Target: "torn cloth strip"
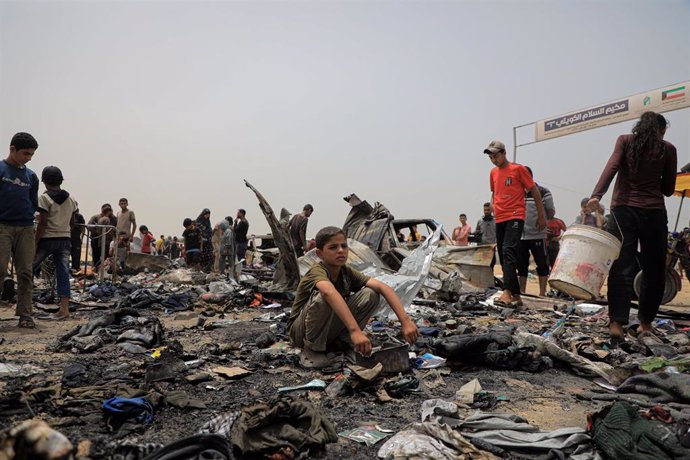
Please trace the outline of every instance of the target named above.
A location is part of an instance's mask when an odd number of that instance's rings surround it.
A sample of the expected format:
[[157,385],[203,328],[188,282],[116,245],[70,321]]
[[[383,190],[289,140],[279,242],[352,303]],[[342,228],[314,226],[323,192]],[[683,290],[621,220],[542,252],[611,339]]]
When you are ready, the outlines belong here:
[[690,460],[690,451],[681,446],[675,433],[661,422],[647,420],[639,415],[636,408],[626,402],[617,402],[599,412],[588,417],[588,424],[596,447],[609,458],[620,460]]
[[580,446],[591,442],[590,436],[586,434],[584,429],[577,427],[564,428],[548,432],[544,432],[526,422],[523,418],[510,414],[495,414],[477,413],[463,420],[456,428],[460,430],[463,436],[473,439],[480,439],[492,445],[510,451],[522,453],[541,454],[554,450],[570,453]]
[[219,414],[204,424],[199,431],[199,434],[217,434],[225,437],[229,439],[232,426],[239,417],[241,413],[240,411],[236,411],[232,412]]
[[332,423],[309,402],[293,398],[289,396],[281,396],[272,400],[266,404],[255,404],[242,409],[240,417],[234,424],[231,431],[231,440],[233,445],[237,447],[245,454],[257,454],[274,452],[285,447],[289,447],[298,452],[304,452],[311,447],[323,447],[326,443],[338,442],[338,435]]
[[629,378],[618,387],[617,391],[621,393],[635,393],[647,395],[651,397],[653,401],[663,403],[671,402],[690,403],[690,375],[684,374],[671,374],[664,372],[658,372],[651,374],[634,376]]

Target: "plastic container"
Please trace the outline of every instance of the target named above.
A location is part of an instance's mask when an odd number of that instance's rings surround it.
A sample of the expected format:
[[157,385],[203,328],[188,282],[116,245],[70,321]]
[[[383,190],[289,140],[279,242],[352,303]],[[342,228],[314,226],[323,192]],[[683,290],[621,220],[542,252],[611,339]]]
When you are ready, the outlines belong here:
[[605,231],[593,227],[581,225],[573,225],[566,230],[561,239],[559,253],[550,275],[548,282],[551,287],[578,299],[591,300],[598,298],[602,287],[613,262],[618,258],[621,246],[621,242],[612,235]]

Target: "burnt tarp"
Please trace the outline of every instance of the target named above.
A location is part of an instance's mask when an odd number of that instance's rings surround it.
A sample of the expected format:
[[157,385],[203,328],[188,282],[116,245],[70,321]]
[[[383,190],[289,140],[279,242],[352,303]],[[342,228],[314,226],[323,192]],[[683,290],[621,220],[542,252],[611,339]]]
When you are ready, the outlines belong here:
[[351,238],[367,245],[373,250],[377,252],[386,252],[391,249],[388,247],[382,247],[382,243],[387,242],[390,237],[390,223],[394,218],[386,207],[379,203],[372,207],[367,201],[363,201],[353,193],[343,199],[352,207],[344,223],[343,228],[348,238]]
[[259,202],[260,207],[270,227],[275,245],[279,248],[280,252],[273,280],[275,289],[280,290],[295,290],[299,282],[300,277],[299,268],[295,251],[288,229],[288,224],[287,211],[283,210],[280,221],[276,216],[273,210],[267,201],[260,192],[245,180],[245,185],[254,192]]

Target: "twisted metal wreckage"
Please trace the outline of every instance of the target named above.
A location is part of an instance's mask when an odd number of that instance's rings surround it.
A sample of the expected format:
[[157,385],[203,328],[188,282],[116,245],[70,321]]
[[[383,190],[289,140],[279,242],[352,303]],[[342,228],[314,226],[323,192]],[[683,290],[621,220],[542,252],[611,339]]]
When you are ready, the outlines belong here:
[[[464,290],[483,289],[494,286],[495,282],[491,265],[495,244],[463,247],[454,246],[440,224],[432,219],[396,219],[384,205],[378,202],[373,206],[352,193],[343,199],[352,207],[343,224],[343,229],[348,237],[349,251],[348,264],[368,275],[384,281],[396,290],[406,308],[410,306],[414,298],[421,292],[423,297],[450,300]],[[273,279],[274,290],[295,290],[301,275],[319,260],[314,249],[298,259],[288,230],[290,214],[284,207],[278,218],[265,197],[246,180],[245,185],[256,194],[261,209],[270,227],[279,254]],[[423,223],[434,233],[426,241],[401,243],[396,236],[400,230]]]

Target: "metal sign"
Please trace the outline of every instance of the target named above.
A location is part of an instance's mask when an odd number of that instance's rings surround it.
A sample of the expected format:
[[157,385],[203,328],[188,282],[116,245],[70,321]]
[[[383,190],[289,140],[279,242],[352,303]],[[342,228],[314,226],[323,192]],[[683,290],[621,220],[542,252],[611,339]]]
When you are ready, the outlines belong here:
[[619,99],[614,101],[536,122],[536,132],[535,136],[536,142],[542,141],[583,131],[625,121],[639,118],[641,114],[647,111],[664,112],[690,107],[690,81],[680,83]]

